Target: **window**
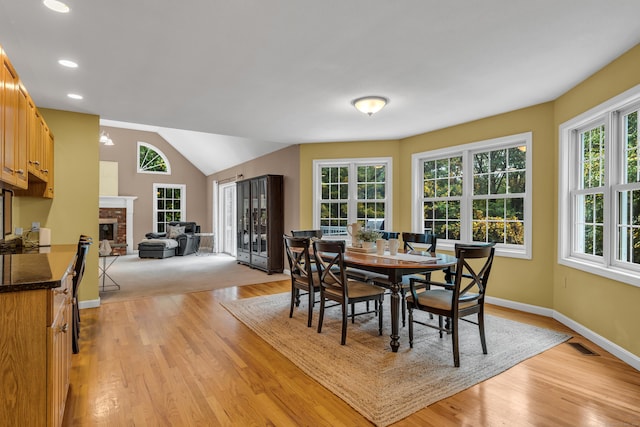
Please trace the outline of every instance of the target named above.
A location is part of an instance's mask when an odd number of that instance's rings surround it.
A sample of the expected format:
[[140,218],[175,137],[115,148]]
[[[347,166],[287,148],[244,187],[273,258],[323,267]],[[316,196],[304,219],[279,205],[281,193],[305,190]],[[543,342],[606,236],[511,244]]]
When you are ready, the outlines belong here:
[[387,229],[392,222],[391,211],[391,191],[392,185],[391,158],[370,158],[366,159],[314,160],[314,227],[320,228],[325,235],[347,235],[347,224],[357,222],[366,227],[377,229]]
[[451,250],[456,242],[495,242],[498,255],[526,258],[531,258],[531,176],[531,132],[506,137],[472,143],[413,155],[413,229],[420,232],[431,231],[439,237],[439,247]]
[[560,126],[559,223],[559,263],[613,279],[640,286],[640,147],[638,141],[638,115],[640,111],[640,87],[636,87],[590,110]]
[[176,221],[182,221],[183,218],[186,218],[186,186],[174,184],[153,184],[154,194],[154,232],[162,233],[166,231],[166,227],[169,222]]
[[137,149],[138,159],[137,163],[138,167],[137,172],[140,173],[171,174],[170,164],[166,156],[157,148],[152,145],[142,142],[138,142],[138,151]]

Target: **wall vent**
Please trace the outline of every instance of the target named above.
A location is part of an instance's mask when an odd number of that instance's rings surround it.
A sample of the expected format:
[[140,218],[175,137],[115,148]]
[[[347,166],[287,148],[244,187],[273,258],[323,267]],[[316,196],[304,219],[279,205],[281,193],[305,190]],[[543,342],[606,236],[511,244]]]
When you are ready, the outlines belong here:
[[581,353],[581,354],[589,356],[599,356],[598,354],[593,351],[582,344],[577,342],[569,342],[568,344]]

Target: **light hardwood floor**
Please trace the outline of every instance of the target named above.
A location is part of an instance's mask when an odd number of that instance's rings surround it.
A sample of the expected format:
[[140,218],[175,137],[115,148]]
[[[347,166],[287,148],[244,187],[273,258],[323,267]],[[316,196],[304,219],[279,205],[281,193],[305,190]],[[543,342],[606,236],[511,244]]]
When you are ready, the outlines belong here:
[[[100,307],[81,311],[81,352],[73,358],[71,385],[64,421],[65,426],[365,426],[372,425],[347,404],[310,378],[231,315],[220,305],[220,301],[289,291],[289,281],[276,282],[170,296],[159,296],[105,304]],[[404,426],[640,426],[640,373],[552,319],[501,308],[489,305],[488,313],[573,334],[572,342],[580,342],[601,355],[584,356],[566,343],[530,359],[495,377],[432,405],[395,424]]]

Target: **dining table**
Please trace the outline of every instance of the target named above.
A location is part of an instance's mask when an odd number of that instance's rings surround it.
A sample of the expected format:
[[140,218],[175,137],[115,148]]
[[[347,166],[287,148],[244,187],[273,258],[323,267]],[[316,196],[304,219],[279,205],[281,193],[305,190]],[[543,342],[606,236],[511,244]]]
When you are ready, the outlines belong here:
[[387,276],[391,293],[390,303],[391,319],[391,337],[390,345],[393,352],[397,352],[399,348],[399,333],[401,290],[403,276],[429,271],[448,270],[457,263],[457,258],[447,254],[437,254],[420,251],[414,251],[410,253],[399,252],[393,256],[388,253],[382,254],[360,252],[347,248],[344,255],[345,266],[382,274]]

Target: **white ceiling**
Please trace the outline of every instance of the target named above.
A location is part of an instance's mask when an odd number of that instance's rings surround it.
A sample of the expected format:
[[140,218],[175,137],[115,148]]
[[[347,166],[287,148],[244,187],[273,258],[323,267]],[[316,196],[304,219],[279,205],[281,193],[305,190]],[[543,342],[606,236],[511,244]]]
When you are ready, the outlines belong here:
[[[0,41],[38,106],[100,115],[109,125],[141,124],[157,131],[207,175],[294,143],[392,139],[400,138],[552,100],[640,42],[640,0],[395,0],[187,0],[180,2],[165,0],[66,0],[72,12],[62,15],[46,9],[39,0],[10,0],[0,2]],[[385,109],[371,117],[358,113],[349,102],[364,95],[381,95],[391,100]],[[56,63],[61,57],[78,61],[79,69],[67,70]],[[66,97],[70,91],[85,97],[79,102]]]

